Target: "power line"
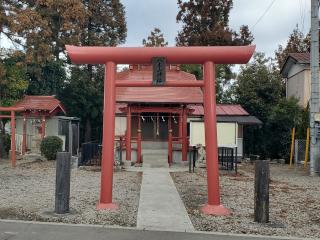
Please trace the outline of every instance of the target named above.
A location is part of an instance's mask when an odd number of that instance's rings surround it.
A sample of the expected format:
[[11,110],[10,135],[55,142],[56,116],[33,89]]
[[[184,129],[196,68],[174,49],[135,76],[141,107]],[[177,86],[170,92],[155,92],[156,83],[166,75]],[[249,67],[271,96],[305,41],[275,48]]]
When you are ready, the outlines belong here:
[[270,9],[272,7],[276,0],[273,0],[264,12],[258,19],[254,25],[253,24],[252,31],[254,29],[256,25],[260,22]]

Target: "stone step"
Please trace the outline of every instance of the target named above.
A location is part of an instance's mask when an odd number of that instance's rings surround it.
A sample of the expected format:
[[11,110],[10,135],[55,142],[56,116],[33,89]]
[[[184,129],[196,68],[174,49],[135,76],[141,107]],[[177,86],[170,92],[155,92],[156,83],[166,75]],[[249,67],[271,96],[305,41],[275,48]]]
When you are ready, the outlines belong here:
[[163,151],[163,150],[156,149],[150,150],[150,149],[148,150],[144,150],[143,153],[143,166],[145,167],[158,168],[160,167],[167,168],[169,167],[168,163],[167,150]]
[[167,155],[168,151],[167,149],[142,149],[142,153],[144,154],[148,154],[152,155],[156,154],[157,155],[162,155],[160,154],[164,155]]
[[142,149],[167,149],[168,147],[168,143],[166,142],[158,142],[146,141],[142,141]]

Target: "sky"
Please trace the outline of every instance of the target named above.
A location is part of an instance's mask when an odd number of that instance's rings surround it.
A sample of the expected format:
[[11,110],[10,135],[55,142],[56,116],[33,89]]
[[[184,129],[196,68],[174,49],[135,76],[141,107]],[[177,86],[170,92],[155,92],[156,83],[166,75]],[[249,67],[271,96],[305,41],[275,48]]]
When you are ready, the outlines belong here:
[[[254,43],[257,47],[257,51],[266,53],[267,56],[272,57],[279,44],[285,44],[290,34],[298,23],[299,28],[305,33],[309,32],[310,24],[310,0],[233,0],[234,5],[230,15],[230,27],[235,30],[239,30],[240,25],[248,25],[255,38]],[[155,27],[160,28],[164,34],[165,38],[169,43],[169,46],[174,46],[177,33],[181,27],[176,22],[176,17],[178,10],[177,0],[120,0],[125,7],[128,32],[126,42],[123,46],[142,46],[142,39],[146,38]],[[6,47],[10,46],[9,42],[2,38],[1,45]]]
[[[253,34],[255,39],[254,43],[257,47],[257,51],[261,52],[265,52],[267,56],[272,57],[279,44],[285,44],[296,25],[305,33],[309,32],[310,24],[310,0],[233,0],[234,5],[230,15],[230,27],[237,31],[241,25],[248,25]],[[126,9],[127,27],[128,27],[127,40],[124,46],[142,46],[142,39],[147,37],[153,28],[157,27],[161,29],[170,46],[174,46],[177,33],[181,27],[176,22],[176,17],[178,10],[177,0],[121,0]]]

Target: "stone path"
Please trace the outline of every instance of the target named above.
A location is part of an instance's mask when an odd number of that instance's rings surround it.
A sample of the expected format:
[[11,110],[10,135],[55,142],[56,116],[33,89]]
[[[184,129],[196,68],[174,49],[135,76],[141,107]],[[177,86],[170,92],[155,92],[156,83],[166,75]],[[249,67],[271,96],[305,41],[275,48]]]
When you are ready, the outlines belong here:
[[141,229],[153,230],[184,231],[190,232],[195,230],[193,226],[182,201],[171,177],[169,173],[169,169],[161,168],[144,168],[143,173],[138,213],[137,222],[137,227]]

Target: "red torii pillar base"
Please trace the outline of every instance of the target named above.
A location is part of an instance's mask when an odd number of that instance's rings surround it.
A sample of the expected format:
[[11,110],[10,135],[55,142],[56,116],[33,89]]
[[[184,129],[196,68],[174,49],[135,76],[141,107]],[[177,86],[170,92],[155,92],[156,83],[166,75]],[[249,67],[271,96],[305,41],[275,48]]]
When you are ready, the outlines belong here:
[[205,204],[201,209],[201,211],[205,214],[219,216],[227,216],[231,214],[231,211],[223,206],[224,205],[213,205]]
[[206,154],[207,183],[208,191],[208,203],[204,206],[201,209],[203,213],[212,215],[221,216],[225,216],[230,214],[230,211],[221,205],[220,198],[219,173],[218,156],[217,133],[216,108],[215,76],[215,66],[213,62],[207,61],[204,65],[204,112],[205,132]]
[[114,203],[98,203],[97,206],[97,210],[103,210],[107,209],[111,210],[115,210],[119,209],[118,205]]

